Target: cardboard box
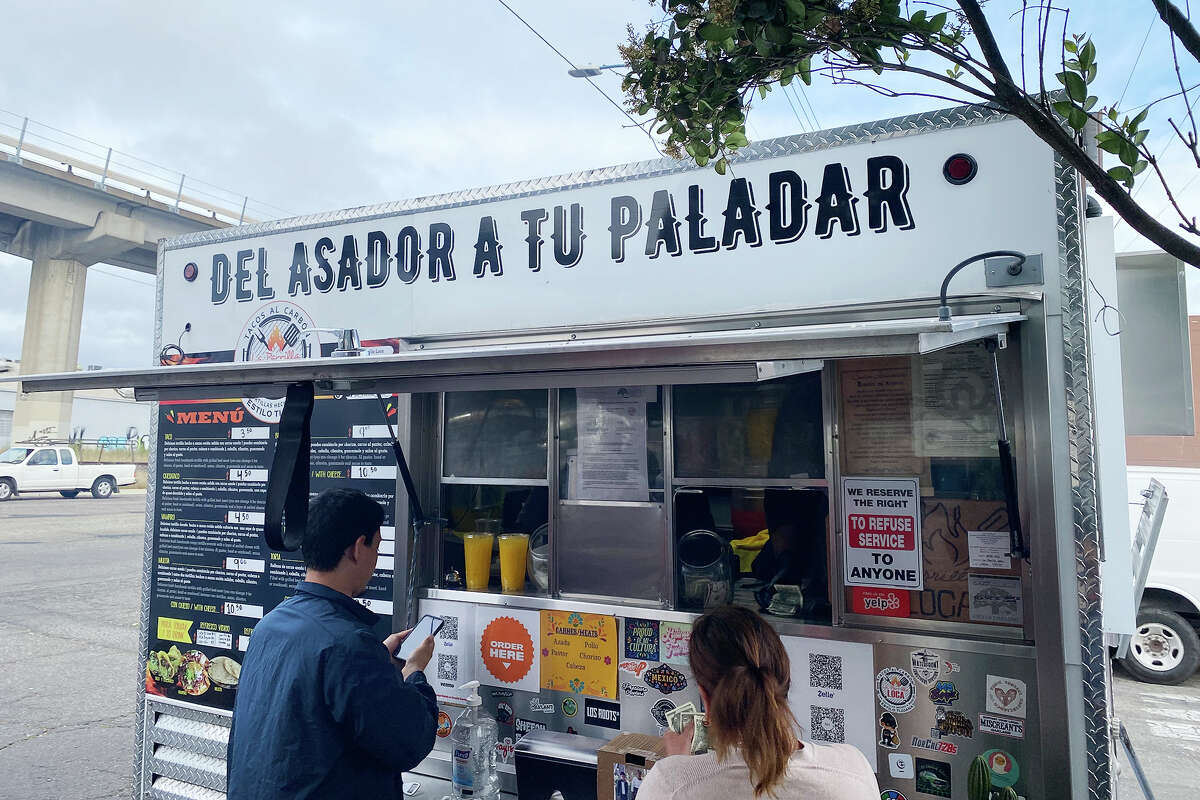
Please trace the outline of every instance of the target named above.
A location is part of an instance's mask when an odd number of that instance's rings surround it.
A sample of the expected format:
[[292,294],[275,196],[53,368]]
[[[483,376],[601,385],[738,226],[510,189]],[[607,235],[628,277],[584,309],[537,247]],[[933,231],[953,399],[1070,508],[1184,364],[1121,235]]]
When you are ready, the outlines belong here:
[[633,800],[642,782],[654,763],[666,756],[664,738],[635,733],[621,733],[598,751],[597,782],[597,800]]

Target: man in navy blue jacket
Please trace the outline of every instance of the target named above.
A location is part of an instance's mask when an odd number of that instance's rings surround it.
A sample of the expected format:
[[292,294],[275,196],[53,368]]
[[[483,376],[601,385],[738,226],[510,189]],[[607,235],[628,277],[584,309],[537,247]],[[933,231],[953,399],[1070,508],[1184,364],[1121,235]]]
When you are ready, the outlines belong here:
[[302,546],[307,578],[296,586],[295,594],[268,613],[254,629],[241,673],[227,755],[229,800],[385,799],[402,797],[401,771],[415,768],[433,749],[438,711],[435,695],[423,676],[435,644],[430,636],[403,665],[391,656],[405,633],[393,634],[380,643],[372,630],[379,617],[352,599],[364,592],[376,567],[384,509],[362,491],[334,488],[313,499]]

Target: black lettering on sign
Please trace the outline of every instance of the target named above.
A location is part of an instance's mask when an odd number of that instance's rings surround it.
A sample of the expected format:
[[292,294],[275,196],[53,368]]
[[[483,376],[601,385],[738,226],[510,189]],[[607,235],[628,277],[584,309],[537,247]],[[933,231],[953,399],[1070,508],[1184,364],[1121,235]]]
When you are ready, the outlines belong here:
[[889,213],[893,224],[900,230],[911,230],[915,225],[906,197],[909,186],[909,168],[899,157],[889,155],[870,158],[867,162],[867,173],[868,189],[864,194],[868,202],[868,225],[873,232],[881,233],[887,230]]
[[226,255],[218,253],[213,255],[212,275],[211,279],[212,285],[211,300],[214,305],[222,304],[228,300],[230,288],[230,261]]
[[762,213],[755,208],[752,186],[746,178],[731,179],[726,209],[723,213],[725,222],[721,245],[728,250],[737,247],[739,233],[747,244],[755,248],[763,244],[757,218]]
[[560,205],[555,207],[552,238],[554,242],[554,253],[557,263],[563,267],[570,268],[578,264],[583,254],[583,241],[585,237],[583,230],[583,206],[574,202],[570,207],[570,227],[567,231],[567,209]]
[[315,243],[315,256],[320,273],[313,278],[313,286],[322,293],[328,293],[334,286],[334,272],[328,257],[334,249],[334,242],[329,237],[323,237]]
[[817,199],[818,210],[815,231],[820,238],[825,239],[832,237],[833,223],[838,223],[843,233],[848,236],[854,236],[860,233],[859,224],[855,206],[859,199],[852,194],[848,170],[840,163],[825,165],[821,187],[821,192]]
[[339,266],[337,284],[339,291],[345,291],[348,285],[357,290],[362,288],[361,266],[356,239],[353,235],[346,235],[343,241],[341,258],[339,260]]
[[805,182],[798,174],[790,169],[770,173],[769,180],[769,194],[767,208],[769,212],[769,232],[771,240],[777,244],[793,242],[800,238],[806,228],[808,210],[811,204],[807,200],[807,187]]
[[610,702],[585,698],[585,723],[602,727],[619,730],[621,726],[621,708],[619,703]]
[[239,250],[235,257],[234,280],[234,291],[236,302],[242,302],[252,300],[253,294],[248,285],[250,278],[249,263],[254,256],[254,250]]
[[385,285],[390,275],[390,267],[391,255],[389,238],[381,231],[370,231],[367,237],[366,270],[366,283],[369,288],[377,288]]
[[658,190],[653,195],[650,214],[646,224],[648,230],[644,254],[651,258],[658,258],[663,245],[671,256],[678,256],[682,253],[679,232],[680,223],[676,217],[673,197],[668,190]]
[[631,196],[618,196],[611,199],[611,216],[609,229],[611,234],[611,242],[610,253],[613,260],[618,263],[624,262],[625,256],[625,241],[639,230],[642,222],[641,208],[637,201]]
[[414,226],[404,226],[398,235],[396,255],[398,276],[403,283],[410,284],[417,280],[420,274],[420,265],[422,257],[420,235]]
[[256,275],[257,277],[257,297],[261,300],[269,300],[275,298],[275,292],[273,288],[268,286],[266,282],[268,277],[267,264],[267,252],[265,248],[258,248],[258,254]]
[[694,184],[689,186],[688,192],[689,208],[687,216],[689,236],[689,250],[693,253],[705,253],[718,251],[719,247],[716,237],[705,234],[705,227],[707,219],[703,212],[703,191],[700,185]]
[[483,277],[487,270],[498,276],[503,274],[501,255],[502,246],[499,241],[496,223],[492,216],[483,216],[480,220],[478,235],[475,247],[476,253],[473,268],[473,274],[477,277]]
[[449,281],[455,280],[455,275],[452,255],[454,240],[454,232],[452,227],[445,223],[431,223],[429,231],[429,279],[435,282],[443,277]]
[[541,225],[549,216],[544,208],[536,208],[523,211],[520,216],[527,226],[528,234],[525,240],[528,245],[528,266],[531,271],[540,271],[541,265],[541,248],[544,240],[541,236]]
[[306,295],[311,294],[311,268],[308,258],[308,251],[304,242],[296,242],[294,246],[293,260],[289,272],[289,279],[288,290],[289,296],[295,296],[301,292]]

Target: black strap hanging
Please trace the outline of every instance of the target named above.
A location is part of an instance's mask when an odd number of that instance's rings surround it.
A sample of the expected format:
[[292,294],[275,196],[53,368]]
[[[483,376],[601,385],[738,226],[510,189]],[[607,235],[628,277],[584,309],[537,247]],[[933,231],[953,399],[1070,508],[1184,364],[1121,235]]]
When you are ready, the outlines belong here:
[[289,384],[279,426],[277,440],[271,468],[268,478],[264,525],[264,537],[271,550],[282,552],[293,552],[300,549],[307,522],[310,484],[310,448],[311,440],[310,423],[315,401],[315,390],[312,382]]
[[985,341],[985,346],[991,357],[993,384],[998,421],[998,437],[997,442],[1010,535],[1010,557],[1027,558],[1031,555],[1024,537],[1020,516],[1017,488],[1016,465],[1011,443],[1008,439],[999,366],[997,355],[999,344],[996,339],[990,338]]

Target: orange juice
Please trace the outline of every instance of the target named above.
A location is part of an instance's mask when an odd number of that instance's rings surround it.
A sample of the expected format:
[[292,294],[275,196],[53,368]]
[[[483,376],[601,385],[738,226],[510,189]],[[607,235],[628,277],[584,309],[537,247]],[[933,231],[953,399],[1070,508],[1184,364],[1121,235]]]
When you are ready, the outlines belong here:
[[489,533],[479,533],[463,533],[466,580],[467,590],[487,590],[489,582],[494,536]]
[[525,586],[528,540],[528,534],[503,534],[499,538],[500,562],[502,591],[507,592],[522,592]]

